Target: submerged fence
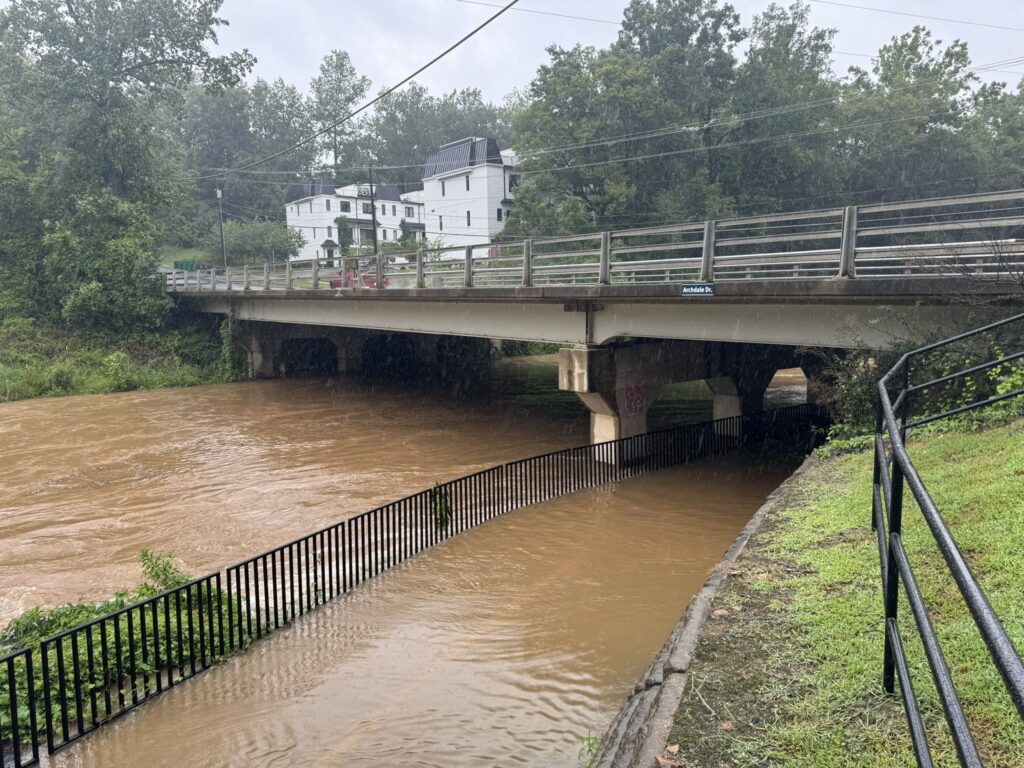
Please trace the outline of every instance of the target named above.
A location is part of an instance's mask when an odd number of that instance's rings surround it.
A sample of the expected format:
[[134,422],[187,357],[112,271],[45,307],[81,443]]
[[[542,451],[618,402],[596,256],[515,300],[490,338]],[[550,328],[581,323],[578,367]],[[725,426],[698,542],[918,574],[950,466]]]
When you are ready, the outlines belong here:
[[[933,766],[928,737],[920,710],[897,619],[901,582],[960,764],[972,768],[980,768],[982,761],[902,539],[905,488],[924,519],[998,671],[1023,723],[1024,719],[1024,663],[968,565],[942,515],[909,456],[905,444],[907,430],[1024,395],[1024,389],[1011,374],[993,388],[978,387],[978,376],[1000,379],[999,372],[1012,371],[1024,358],[1024,314],[906,353],[878,383],[873,479],[872,526],[877,533],[885,607],[885,632],[883,684],[887,693],[894,693],[898,677],[915,757],[920,768]],[[937,353],[963,367],[955,372],[935,376],[925,361]],[[927,380],[914,384],[912,377],[919,367],[925,369]],[[934,391],[953,390],[955,398],[933,396]],[[974,343],[976,352],[965,357],[962,345]],[[990,355],[978,360],[977,341]],[[1011,343],[1018,349],[1007,355],[1004,350]]]
[[766,412],[688,425],[609,442],[561,450],[497,466],[442,484],[337,523],[182,586],[48,638],[37,649],[22,650],[0,661],[0,758],[0,768],[36,765],[42,736],[50,754],[128,712],[305,613],[444,540],[508,512],[578,491],[748,446],[764,448],[775,441],[805,452],[822,433],[828,418],[818,405],[798,405]]

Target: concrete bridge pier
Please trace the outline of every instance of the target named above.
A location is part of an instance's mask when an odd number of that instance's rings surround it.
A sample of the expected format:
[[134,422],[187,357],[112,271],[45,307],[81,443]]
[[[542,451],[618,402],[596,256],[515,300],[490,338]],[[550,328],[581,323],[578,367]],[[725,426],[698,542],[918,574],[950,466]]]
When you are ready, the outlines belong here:
[[647,414],[663,384],[705,379],[714,394],[713,410],[715,419],[763,411],[765,392],[776,370],[795,364],[794,349],[785,346],[685,341],[651,341],[619,346],[582,346],[560,350],[559,385],[560,390],[576,392],[591,413],[591,442],[600,442],[634,436],[647,431]]

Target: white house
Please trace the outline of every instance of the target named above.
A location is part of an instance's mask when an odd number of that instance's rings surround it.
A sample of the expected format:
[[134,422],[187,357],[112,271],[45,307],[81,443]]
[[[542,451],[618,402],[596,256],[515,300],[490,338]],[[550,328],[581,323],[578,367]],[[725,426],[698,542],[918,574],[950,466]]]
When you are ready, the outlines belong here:
[[514,172],[515,156],[512,151],[500,152],[496,139],[470,137],[443,146],[426,160],[423,173],[424,210],[426,229],[432,239],[441,241],[448,245],[465,245],[489,242],[501,232],[511,206],[518,177]]
[[501,151],[495,139],[469,137],[443,146],[426,160],[423,172],[423,189],[401,193],[396,185],[374,184],[372,202],[368,183],[335,188],[328,179],[316,179],[293,186],[289,191],[286,212],[287,225],[301,232],[305,242],[298,259],[333,258],[339,250],[338,218],[344,215],[355,245],[372,245],[375,219],[378,244],[400,240],[403,220],[419,240],[426,238],[447,245],[487,244],[503,230],[519,178],[514,172],[516,157],[511,150]]
[[350,185],[335,189],[327,178],[302,183],[291,188],[286,209],[286,224],[301,233],[305,242],[298,255],[298,259],[333,258],[339,251],[338,219],[343,216],[350,231],[353,245],[373,245],[375,219],[378,243],[397,242],[402,236],[402,221],[421,240],[424,236],[422,192],[400,193],[395,185],[374,184],[372,201],[369,185]]

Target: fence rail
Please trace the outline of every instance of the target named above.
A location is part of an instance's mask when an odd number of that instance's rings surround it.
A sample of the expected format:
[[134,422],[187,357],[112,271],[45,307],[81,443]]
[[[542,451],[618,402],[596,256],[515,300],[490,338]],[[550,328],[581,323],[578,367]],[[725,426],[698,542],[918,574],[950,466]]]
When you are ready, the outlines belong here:
[[[1024,313],[906,354],[879,380],[876,403],[876,427],[873,471],[872,528],[876,531],[884,594],[885,628],[883,687],[892,694],[898,677],[915,757],[920,768],[933,766],[927,731],[921,714],[898,623],[898,601],[901,582],[961,766],[979,767],[983,764],[902,538],[906,489],[924,519],[1010,697],[1024,723],[1024,663],[960,551],[949,528],[907,452],[905,442],[908,429],[981,408],[1024,394],[1024,387],[1009,391],[978,391],[968,384],[973,377],[1023,359],[1024,350],[1004,355],[1005,341],[987,345],[994,353],[989,360],[912,385],[913,364],[929,354],[960,350],[959,345],[1013,329],[1019,346],[1024,344]],[[913,408],[935,388],[959,386],[969,401],[951,405],[943,402],[915,418]]]
[[430,488],[337,523],[166,592],[42,640],[39,650],[24,650],[0,660],[0,702],[11,715],[0,719],[0,768],[32,765],[38,757],[39,738],[44,737],[50,754],[137,707],[304,614],[444,540],[508,512],[577,491],[729,451],[750,443],[779,440],[806,450],[823,429],[826,414],[816,405],[798,405],[767,412],[688,425],[609,442],[566,449],[493,467]]
[[251,267],[167,271],[167,290],[177,292],[373,288],[513,288],[525,286],[622,285],[778,279],[888,278],[896,276],[969,276],[989,278],[1024,275],[1024,189],[992,193],[810,211],[467,246],[439,247],[363,258],[334,256]]

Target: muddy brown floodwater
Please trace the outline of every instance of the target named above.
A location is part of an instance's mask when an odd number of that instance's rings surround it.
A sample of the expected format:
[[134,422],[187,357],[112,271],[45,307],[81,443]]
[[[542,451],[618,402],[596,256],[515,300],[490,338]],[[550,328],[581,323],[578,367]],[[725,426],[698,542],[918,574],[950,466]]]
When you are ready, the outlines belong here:
[[[466,766],[489,765],[572,766],[582,737],[602,731],[713,565],[764,497],[793,467],[784,460],[723,457],[565,498],[502,518],[432,550],[263,641],[235,659],[58,754],[52,762],[69,766]],[[587,419],[575,396],[557,392],[553,359],[503,361],[485,390],[458,398],[439,389],[385,386],[353,378],[255,383],[0,404],[0,626],[27,607],[105,596],[138,580],[137,555],[142,548],[170,549],[196,574],[217,569],[317,528],[428,486],[484,467],[586,441]],[[652,413],[653,425],[708,418],[711,406],[694,386],[670,387]],[[777,378],[774,405],[803,398],[802,377],[788,373]]]

